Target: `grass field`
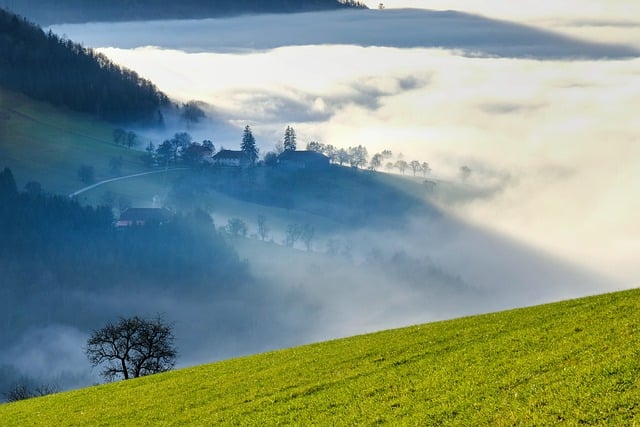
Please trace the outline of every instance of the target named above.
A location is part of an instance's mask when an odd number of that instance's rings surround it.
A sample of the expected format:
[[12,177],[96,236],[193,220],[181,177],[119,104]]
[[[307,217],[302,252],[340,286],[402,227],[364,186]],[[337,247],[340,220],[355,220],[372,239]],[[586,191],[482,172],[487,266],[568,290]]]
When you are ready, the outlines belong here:
[[633,290],[587,298],[382,332],[215,363],[135,380],[124,381],[0,406],[0,419],[5,426],[44,425],[306,425],[549,425],[635,425],[640,419],[640,311],[640,290]]
[[139,152],[114,145],[112,137],[113,125],[96,119],[90,116],[56,108],[48,104],[35,101],[21,95],[0,89],[0,168],[11,167],[20,188],[28,181],[39,181],[46,192],[67,194],[84,186],[78,179],[77,170],[83,164],[94,166],[97,181],[115,176],[109,171],[110,158],[123,156],[123,165],[119,174],[124,175],[136,173],[146,170],[139,158]]

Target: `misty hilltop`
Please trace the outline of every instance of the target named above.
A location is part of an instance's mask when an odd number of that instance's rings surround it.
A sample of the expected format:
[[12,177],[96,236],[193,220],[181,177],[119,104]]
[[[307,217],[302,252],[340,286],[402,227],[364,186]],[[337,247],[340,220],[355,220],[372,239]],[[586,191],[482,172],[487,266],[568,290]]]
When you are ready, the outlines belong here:
[[286,13],[351,8],[367,8],[362,3],[351,0],[229,0],[185,0],[178,2],[162,0],[118,0],[106,2],[99,0],[1,0],[0,6],[6,7],[43,25],[59,23],[110,21],[127,21],[169,19],[192,19],[196,18],[268,13]]

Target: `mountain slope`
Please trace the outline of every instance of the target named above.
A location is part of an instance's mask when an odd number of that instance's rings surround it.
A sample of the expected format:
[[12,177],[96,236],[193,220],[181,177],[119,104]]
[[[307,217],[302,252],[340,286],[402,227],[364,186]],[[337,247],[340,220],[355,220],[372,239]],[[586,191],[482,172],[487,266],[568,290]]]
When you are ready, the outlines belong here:
[[59,37],[51,32],[45,33],[41,28],[9,12],[0,9],[0,86],[55,105],[64,106],[75,111],[89,113],[106,120],[114,122],[129,122],[156,123],[161,119],[160,108],[169,105],[168,97],[157,89],[155,85],[149,81],[141,78],[134,72],[120,67],[104,56],[71,41]]
[[9,167],[14,171],[20,190],[29,181],[39,181],[45,191],[56,193],[67,194],[84,186],[78,177],[77,170],[83,164],[94,166],[96,180],[112,178],[114,173],[109,166],[112,158],[122,158],[122,166],[115,175],[123,175],[141,172],[147,169],[139,159],[140,153],[114,144],[112,135],[113,127],[108,123],[86,114],[77,113],[54,107],[46,103],[38,102],[17,93],[0,89],[0,168]]
[[151,0],[116,0],[108,2],[97,0],[1,0],[0,4],[20,14],[43,24],[100,21],[123,21],[161,19],[183,19],[261,13],[284,13],[345,8],[365,8],[364,4],[351,0],[240,0],[184,0],[179,2]]
[[640,420],[638,377],[640,368],[637,345],[640,334],[640,290],[623,292],[377,333],[227,361],[124,382],[116,383],[0,406],[0,417],[5,425],[122,425],[126,424],[201,425],[336,425],[384,423],[414,425],[546,425],[558,423],[600,425],[630,425]]

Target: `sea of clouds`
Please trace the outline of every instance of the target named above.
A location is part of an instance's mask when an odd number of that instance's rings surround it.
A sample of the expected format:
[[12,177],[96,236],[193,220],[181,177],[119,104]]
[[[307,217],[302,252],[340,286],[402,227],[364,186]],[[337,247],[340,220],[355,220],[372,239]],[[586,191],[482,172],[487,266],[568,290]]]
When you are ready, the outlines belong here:
[[[519,7],[499,1],[433,1],[427,2],[394,0],[385,2],[386,10],[331,12],[163,22],[67,25],[52,27],[53,31],[92,47],[153,81],[176,101],[204,100],[211,122],[188,130],[198,139],[211,138],[217,146],[236,147],[245,124],[251,125],[262,152],[272,149],[287,125],[295,126],[301,146],[314,139],[341,147],[364,144],[370,153],[387,148],[409,160],[428,161],[440,186],[430,197],[444,215],[436,218],[411,218],[401,230],[361,230],[339,236],[350,244],[355,260],[336,260],[325,255],[300,253],[295,257],[260,257],[251,260],[252,270],[265,286],[264,293],[250,293],[234,300],[164,301],[145,299],[131,303],[151,314],[160,311],[177,324],[182,366],[285,346],[368,331],[636,286],[640,281],[640,222],[640,147],[635,114],[640,107],[639,25],[629,17],[640,16],[640,6],[624,1],[520,2]],[[67,387],[97,380],[83,362],[82,345],[87,333],[77,325],[54,325],[28,332],[1,355],[0,361],[22,373],[46,378],[46,369]],[[473,170],[468,182],[461,183],[457,173],[463,164]],[[393,261],[404,268],[394,272]]]
[[[386,148],[430,163],[436,177],[453,179],[463,163],[474,169],[475,186],[501,184],[489,197],[451,204],[447,207],[468,219],[607,274],[631,287],[640,276],[635,256],[640,248],[640,230],[634,217],[639,207],[640,148],[634,114],[640,103],[640,62],[632,35],[638,35],[637,22],[629,21],[628,2],[591,2],[576,4],[539,4],[505,9],[500,2],[468,2],[429,4],[433,9],[459,8],[459,11],[391,9],[395,7],[425,7],[425,2],[386,2],[387,10],[312,13],[166,22],[70,25],[54,27],[54,31],[92,46],[157,83],[160,88],[179,100],[199,99],[208,102],[219,125],[209,133],[225,146],[234,146],[235,133],[246,124],[252,125],[263,152],[275,145],[286,125],[294,125],[303,144],[313,139],[339,146],[363,144],[372,152]],[[626,30],[605,38],[611,25]],[[592,39],[576,38],[587,25]]]

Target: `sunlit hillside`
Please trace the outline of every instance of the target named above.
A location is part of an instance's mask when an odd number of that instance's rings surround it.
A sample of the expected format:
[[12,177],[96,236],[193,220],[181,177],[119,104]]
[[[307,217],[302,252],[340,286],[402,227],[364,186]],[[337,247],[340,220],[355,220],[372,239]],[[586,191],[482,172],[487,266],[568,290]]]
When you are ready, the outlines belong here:
[[560,423],[570,425],[633,425],[640,419],[638,384],[640,365],[637,347],[640,317],[636,308],[640,301],[640,291],[634,290],[535,307],[393,330],[253,356],[60,394],[0,406],[0,418],[6,426],[41,425],[361,425],[379,424],[402,425],[550,425]]

